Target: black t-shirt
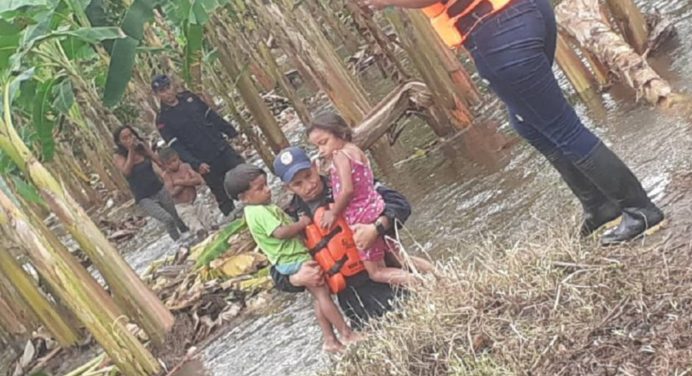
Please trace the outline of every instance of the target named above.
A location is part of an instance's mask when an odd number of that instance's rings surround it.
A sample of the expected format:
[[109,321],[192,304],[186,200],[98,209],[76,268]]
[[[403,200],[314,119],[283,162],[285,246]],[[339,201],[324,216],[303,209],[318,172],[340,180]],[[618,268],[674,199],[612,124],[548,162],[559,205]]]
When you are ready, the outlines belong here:
[[152,196],[159,192],[163,187],[163,185],[153,168],[151,160],[146,159],[141,162],[134,165],[130,173],[126,178],[135,200],[135,202],[139,202],[141,200]]

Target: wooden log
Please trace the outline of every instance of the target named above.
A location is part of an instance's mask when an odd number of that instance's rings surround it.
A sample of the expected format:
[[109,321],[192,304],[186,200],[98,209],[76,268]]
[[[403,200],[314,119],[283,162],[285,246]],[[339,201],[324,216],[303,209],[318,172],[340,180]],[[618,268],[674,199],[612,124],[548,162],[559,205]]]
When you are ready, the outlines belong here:
[[149,289],[121,256],[82,207],[78,205],[72,196],[32,153],[23,142],[12,123],[8,92],[10,85],[5,85],[4,118],[0,120],[0,148],[18,167],[35,186],[48,206],[101,273],[118,303],[126,314],[140,324],[154,342],[162,343],[167,333],[173,325],[175,319],[154,293]]
[[354,129],[353,142],[364,150],[368,149],[388,131],[407,111],[412,109],[419,110],[432,106],[431,95],[427,87],[424,83],[417,81],[410,81],[400,85],[379,102],[366,116],[364,120]]
[[556,61],[575,90],[580,96],[589,91],[594,89],[596,79],[586,66],[581,59],[574,50],[574,49],[565,39],[561,34],[558,34],[556,50]]
[[610,8],[612,15],[619,27],[625,39],[634,49],[639,55],[643,55],[647,49],[649,32],[645,18],[633,0],[607,0],[607,3]]
[[581,46],[591,52],[605,65],[627,85],[633,88],[637,94],[637,98],[644,97],[650,104],[669,106],[673,96],[673,91],[669,83],[657,74],[641,56],[618,34],[605,22],[600,10],[598,0],[565,0],[556,7],[556,16],[560,27],[579,42]]
[[44,326],[63,347],[70,347],[77,344],[80,337],[78,329],[71,326],[67,320],[63,319],[54,305],[47,300],[36,284],[27,274],[5,247],[0,248],[0,273],[7,277],[28,307],[32,310],[33,314],[39,319]]
[[7,229],[17,244],[21,244],[35,267],[69,308],[85,326],[111,358],[123,374],[128,376],[153,375],[160,371],[160,364],[137,339],[125,327],[126,319],[110,297],[59,241],[55,235],[37,218],[30,213],[26,214],[0,189],[0,224]]
[[450,78],[453,85],[451,86],[457,96],[462,99],[466,107],[471,108],[480,104],[482,100],[478,89],[472,80],[470,75],[459,59],[454,53],[442,40],[429,22],[422,22],[416,30],[423,35],[425,39],[434,45],[437,57],[442,63]]

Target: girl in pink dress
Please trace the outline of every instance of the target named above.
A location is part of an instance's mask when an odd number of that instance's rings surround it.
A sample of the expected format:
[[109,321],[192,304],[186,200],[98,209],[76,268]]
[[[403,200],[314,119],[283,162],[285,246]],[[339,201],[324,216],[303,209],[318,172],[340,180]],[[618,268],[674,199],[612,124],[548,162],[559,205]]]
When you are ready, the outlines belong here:
[[[334,205],[324,214],[321,225],[329,229],[339,216],[343,215],[347,223],[351,226],[355,224],[374,224],[384,209],[384,201],[375,188],[373,173],[367,156],[361,149],[351,142],[352,131],[341,117],[333,113],[324,113],[316,117],[311,124],[307,132],[308,138],[319,150],[320,155],[331,163],[329,170],[334,199]],[[417,281],[413,274],[401,269],[386,267],[384,260],[384,256],[389,247],[386,243],[384,237],[379,237],[375,243],[367,249],[358,251],[371,279],[377,282],[401,285],[414,283]]]

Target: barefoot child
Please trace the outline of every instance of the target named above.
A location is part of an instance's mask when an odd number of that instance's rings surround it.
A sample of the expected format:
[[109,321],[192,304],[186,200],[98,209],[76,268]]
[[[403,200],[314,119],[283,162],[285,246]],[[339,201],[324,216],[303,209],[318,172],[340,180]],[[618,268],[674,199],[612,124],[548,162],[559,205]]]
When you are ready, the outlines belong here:
[[[271,203],[271,191],[267,184],[266,174],[263,170],[255,166],[247,164],[241,164],[228,172],[225,177],[224,187],[228,195],[233,199],[239,200],[245,204],[244,215],[250,232],[253,238],[275,268],[284,275],[292,275],[299,271],[302,265],[312,259],[302,240],[299,236],[311,222],[309,217],[304,216],[295,224],[283,210],[276,205]],[[330,292],[326,284],[318,287],[306,287],[315,299],[315,310],[319,325],[324,335],[324,341],[323,350],[330,352],[335,352],[341,350],[344,344],[352,343],[358,340],[358,336],[347,325],[331,297]],[[336,338],[333,331],[333,326],[340,333],[341,341]]]
[[210,210],[203,205],[201,200],[197,200],[197,193],[196,188],[204,184],[203,178],[188,164],[181,161],[177,153],[172,148],[164,147],[159,152],[159,157],[164,167],[163,178],[165,187],[173,198],[177,212],[183,220],[198,238],[200,240],[205,239],[210,230],[214,227],[213,222],[209,215]]
[[[364,152],[351,142],[352,131],[341,117],[333,113],[322,113],[314,119],[307,131],[307,135],[311,143],[318,147],[320,155],[331,163],[330,170],[330,177],[334,194],[334,205],[323,217],[322,226],[330,228],[338,216],[343,215],[350,226],[358,224],[374,224],[384,209],[384,201],[375,189],[373,173],[368,159]],[[360,256],[371,279],[377,282],[403,285],[417,283],[414,275],[402,269],[387,267],[384,261],[385,253],[389,248],[383,238],[379,238],[370,248],[360,251]],[[421,258],[412,258],[415,266],[421,271],[432,272],[433,268],[431,264]]]

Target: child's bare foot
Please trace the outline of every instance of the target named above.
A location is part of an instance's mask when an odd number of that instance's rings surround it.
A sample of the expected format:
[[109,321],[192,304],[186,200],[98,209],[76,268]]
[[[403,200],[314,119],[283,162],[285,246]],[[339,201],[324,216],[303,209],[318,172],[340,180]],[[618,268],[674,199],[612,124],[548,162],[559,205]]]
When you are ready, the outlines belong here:
[[322,350],[329,353],[338,353],[343,351],[344,350],[344,346],[342,343],[335,339],[329,339],[325,341],[323,345]]
[[348,333],[350,334],[340,336],[342,341],[344,345],[348,346],[349,345],[354,344],[365,339],[366,337],[365,335],[352,331]]

